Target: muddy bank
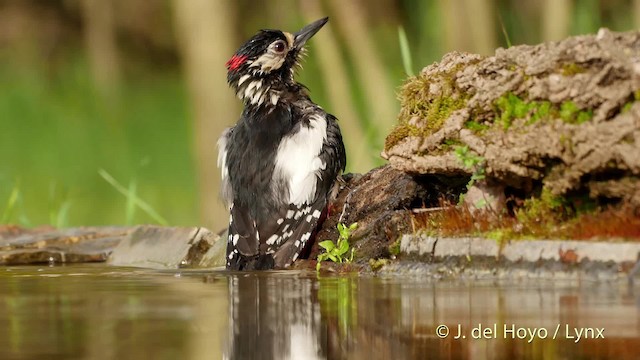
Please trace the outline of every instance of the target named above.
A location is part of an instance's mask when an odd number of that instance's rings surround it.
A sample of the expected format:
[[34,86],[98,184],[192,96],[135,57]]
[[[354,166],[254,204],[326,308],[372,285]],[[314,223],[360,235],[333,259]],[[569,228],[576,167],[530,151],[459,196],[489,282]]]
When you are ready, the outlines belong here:
[[224,265],[224,252],[226,243],[219,241],[219,235],[201,227],[167,227],[144,225],[129,227],[84,227],[63,229],[43,228],[31,230],[13,226],[0,228],[0,265],[15,265],[44,264],[55,265],[75,263],[104,262],[114,265],[153,268],[169,268],[192,267],[210,268]]
[[[403,235],[394,255],[346,264],[323,263],[322,274],[353,272],[386,276],[418,276],[436,280],[461,278],[480,279],[552,279],[610,281],[617,280],[628,280],[630,273],[633,278],[640,278],[640,274],[632,274],[640,252],[640,243],[567,241],[552,240],[522,241],[500,244],[492,240],[477,238],[438,238],[426,236]],[[175,227],[140,226],[136,227],[104,227],[46,230],[34,232],[23,231],[19,236],[5,236],[0,239],[0,266],[34,264],[58,265],[88,262],[103,262],[109,265],[164,269],[193,268],[210,269],[223,267],[226,243],[216,234],[199,227]],[[315,271],[315,260],[300,260],[292,267],[299,270]]]

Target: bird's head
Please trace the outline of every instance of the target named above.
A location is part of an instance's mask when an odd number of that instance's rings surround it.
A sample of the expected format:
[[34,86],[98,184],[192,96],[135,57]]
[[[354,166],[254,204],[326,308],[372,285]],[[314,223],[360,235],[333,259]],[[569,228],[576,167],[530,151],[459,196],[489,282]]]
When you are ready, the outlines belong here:
[[229,84],[246,104],[259,105],[270,102],[274,104],[278,101],[277,90],[287,84],[292,83],[296,65],[298,64],[303,53],[305,43],[325,25],[329,18],[325,17],[306,26],[296,33],[290,33],[277,30],[261,30],[239,48],[226,64],[228,70],[227,79]]

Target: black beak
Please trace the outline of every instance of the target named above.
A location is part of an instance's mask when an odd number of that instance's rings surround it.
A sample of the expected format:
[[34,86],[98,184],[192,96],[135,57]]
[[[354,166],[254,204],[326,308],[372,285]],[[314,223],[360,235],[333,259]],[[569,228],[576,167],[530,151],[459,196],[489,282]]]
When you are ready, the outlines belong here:
[[301,49],[307,41],[321,29],[328,21],[328,17],[325,17],[314,22],[304,27],[299,31],[294,34],[294,48]]

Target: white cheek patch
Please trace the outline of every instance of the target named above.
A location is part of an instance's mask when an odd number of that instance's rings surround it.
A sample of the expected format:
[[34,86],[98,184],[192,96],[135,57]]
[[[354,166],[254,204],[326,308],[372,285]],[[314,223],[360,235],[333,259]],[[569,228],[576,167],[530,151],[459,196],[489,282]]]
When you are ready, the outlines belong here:
[[283,139],[278,148],[276,158],[276,165],[274,176],[277,180],[283,180],[288,184],[289,194],[289,203],[299,206],[312,203],[315,196],[317,181],[319,177],[319,171],[326,168],[326,165],[319,157],[323,144],[326,139],[326,132],[327,122],[324,116],[314,115],[309,119],[309,126],[301,126],[300,130],[296,133]]
[[262,55],[254,61],[250,66],[251,67],[257,68],[264,73],[267,73],[271,71],[276,70],[280,68],[284,62],[285,57],[281,54],[272,53],[274,52],[270,51]]

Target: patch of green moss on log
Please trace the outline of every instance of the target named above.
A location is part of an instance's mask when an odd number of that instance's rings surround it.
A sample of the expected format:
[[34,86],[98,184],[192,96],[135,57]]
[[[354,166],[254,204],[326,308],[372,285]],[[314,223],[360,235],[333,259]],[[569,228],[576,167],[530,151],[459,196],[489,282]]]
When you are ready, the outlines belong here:
[[497,123],[501,124],[503,129],[506,130],[510,128],[514,120],[528,118],[526,124],[530,125],[542,120],[553,118],[558,118],[568,123],[575,124],[580,124],[589,121],[593,116],[593,109],[581,109],[572,101],[566,101],[558,105],[545,100],[541,101],[531,100],[524,99],[510,92],[508,92],[495,101]]
[[636,101],[640,100],[640,90],[636,90],[628,101],[622,105],[621,109],[621,113],[625,113],[628,112]]
[[574,76],[574,75],[586,72],[586,69],[582,66],[576,63],[566,63],[562,65],[561,71],[562,75],[567,76]]
[[[398,119],[398,124],[387,137],[385,141],[385,150],[389,149],[408,136],[426,137],[439,130],[454,111],[464,108],[468,99],[468,95],[462,93],[455,87],[455,76],[461,67],[457,66],[448,72],[439,74],[439,79],[429,79],[423,74],[410,78],[403,86],[400,93],[401,109]],[[430,85],[436,81],[440,89],[435,95],[430,92]]]

